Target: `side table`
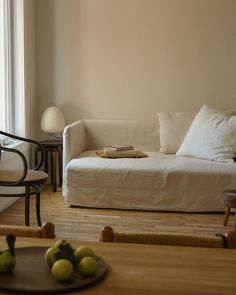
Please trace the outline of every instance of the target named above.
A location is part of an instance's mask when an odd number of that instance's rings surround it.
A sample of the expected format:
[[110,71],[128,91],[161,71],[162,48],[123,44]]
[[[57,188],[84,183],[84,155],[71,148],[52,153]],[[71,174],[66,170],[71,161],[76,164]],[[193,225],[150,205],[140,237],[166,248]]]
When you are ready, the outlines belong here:
[[[46,140],[44,141],[40,141],[40,143],[43,147],[44,149],[44,160],[45,158],[44,165],[44,170],[48,175],[49,167],[49,162],[50,164],[51,180],[51,184],[53,187],[53,192],[57,192],[57,158],[58,160],[58,168],[59,182],[59,186],[62,186],[62,158],[63,144],[62,140]],[[35,163],[38,163],[38,148],[36,148],[35,153]]]

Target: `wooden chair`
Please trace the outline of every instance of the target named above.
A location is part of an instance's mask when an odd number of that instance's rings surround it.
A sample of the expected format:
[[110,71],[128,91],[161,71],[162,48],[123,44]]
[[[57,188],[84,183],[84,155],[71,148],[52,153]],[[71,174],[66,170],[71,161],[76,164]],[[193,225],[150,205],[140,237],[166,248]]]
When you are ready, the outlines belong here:
[[100,240],[103,242],[108,242],[131,243],[153,244],[164,245],[178,246],[201,247],[226,248],[236,248],[236,233],[233,231],[229,232],[226,234],[218,234],[215,236],[209,236],[188,234],[172,233],[126,233],[120,233],[113,231],[112,227],[106,226],[102,229]]
[[53,223],[47,222],[43,224],[42,227],[34,227],[24,226],[4,225],[0,225],[0,235],[5,235],[3,236],[10,234],[14,234],[15,236],[22,237],[43,238],[52,239],[56,238],[55,233],[55,228]]
[[0,187],[24,187],[24,192],[14,193],[2,193],[0,190],[0,197],[11,197],[16,196],[25,198],[25,225],[28,226],[30,225],[30,196],[34,194],[36,195],[36,214],[37,218],[38,226],[41,226],[40,207],[40,197],[41,185],[47,181],[48,175],[42,171],[38,171],[42,164],[44,160],[43,153],[43,148],[40,143],[36,141],[17,136],[1,131],[0,130],[0,134],[12,138],[30,143],[36,145],[41,152],[41,160],[36,167],[32,169],[28,169],[27,161],[23,153],[16,149],[12,148],[4,147],[0,145],[0,162],[1,160],[1,151],[7,152],[14,153],[19,156],[21,160],[23,165],[23,169],[0,169]]

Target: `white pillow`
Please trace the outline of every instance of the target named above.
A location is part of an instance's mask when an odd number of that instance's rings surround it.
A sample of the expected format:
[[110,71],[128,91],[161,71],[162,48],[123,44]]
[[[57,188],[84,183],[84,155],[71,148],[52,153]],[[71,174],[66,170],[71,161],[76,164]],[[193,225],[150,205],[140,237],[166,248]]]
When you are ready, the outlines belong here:
[[217,110],[212,109],[204,105],[198,113],[193,121],[191,126],[186,135],[183,142],[180,147],[176,154],[179,156],[187,156],[210,160],[233,163],[234,162],[233,157],[234,159],[236,148],[236,115],[231,112],[225,112]]
[[173,153],[175,154],[183,141],[184,138],[188,130],[191,125],[196,113],[188,112],[181,112],[179,113],[158,113],[158,116],[160,128],[159,132],[160,136],[160,151],[164,153],[170,154]]

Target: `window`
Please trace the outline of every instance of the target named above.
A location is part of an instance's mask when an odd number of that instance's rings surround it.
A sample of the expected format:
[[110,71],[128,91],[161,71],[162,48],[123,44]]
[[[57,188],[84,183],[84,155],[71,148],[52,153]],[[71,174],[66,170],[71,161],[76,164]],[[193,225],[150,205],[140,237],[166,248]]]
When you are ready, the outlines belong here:
[[0,129],[5,131],[14,133],[18,135],[24,135],[25,129],[25,120],[24,103],[25,99],[24,86],[24,33],[23,10],[23,0],[0,0]]

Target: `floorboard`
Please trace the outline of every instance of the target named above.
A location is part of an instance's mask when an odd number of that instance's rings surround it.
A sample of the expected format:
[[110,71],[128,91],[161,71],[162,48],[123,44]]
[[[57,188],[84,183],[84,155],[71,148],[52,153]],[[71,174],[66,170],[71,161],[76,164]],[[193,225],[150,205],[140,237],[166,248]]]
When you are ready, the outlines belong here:
[[[60,189],[54,194],[50,185],[46,185],[42,191],[41,208],[41,215],[42,221],[50,221],[55,224],[57,237],[60,238],[84,240],[97,241],[102,227],[106,225],[112,226],[115,230],[135,232],[133,231],[155,232],[160,231],[177,232],[201,234],[214,234],[227,231],[233,229],[234,217],[230,215],[229,224],[225,227],[222,225],[223,219],[223,213],[184,213],[162,212],[133,211],[123,210],[98,209],[84,208],[72,208],[66,205]],[[22,197],[0,214],[0,224],[9,224],[24,225],[24,200]],[[31,225],[36,225],[35,210],[35,198],[31,197]]]

